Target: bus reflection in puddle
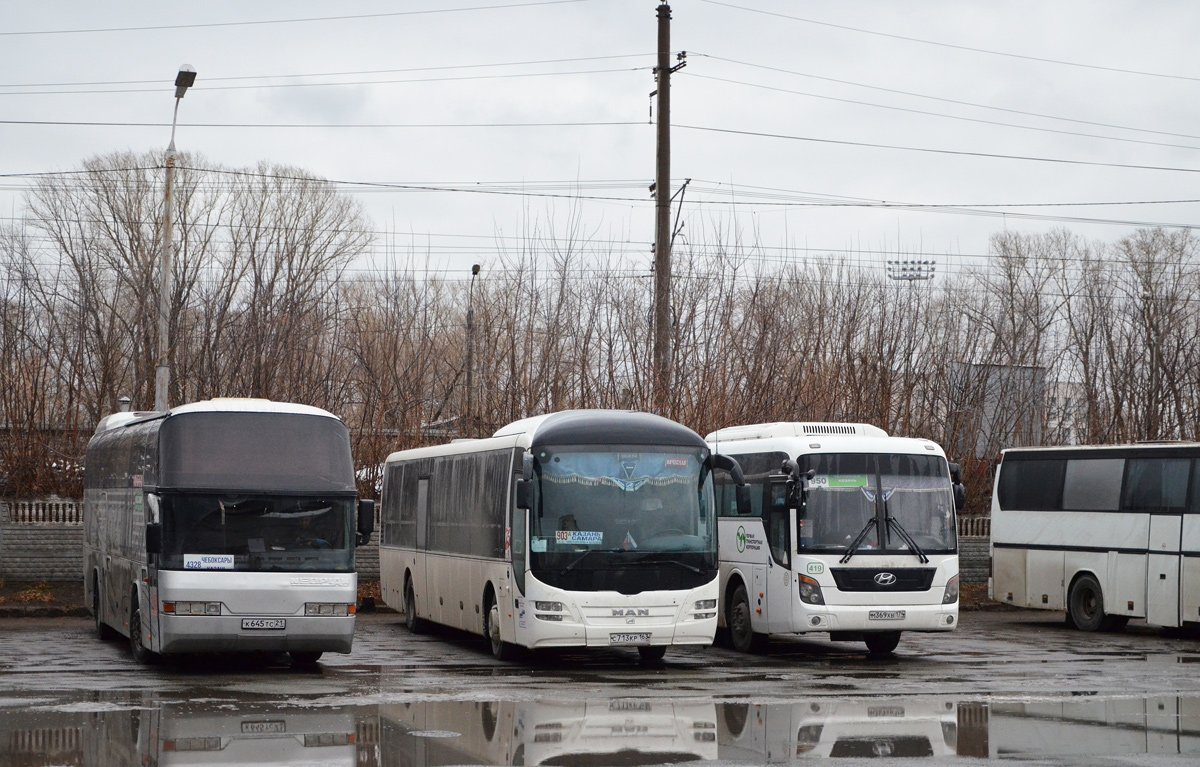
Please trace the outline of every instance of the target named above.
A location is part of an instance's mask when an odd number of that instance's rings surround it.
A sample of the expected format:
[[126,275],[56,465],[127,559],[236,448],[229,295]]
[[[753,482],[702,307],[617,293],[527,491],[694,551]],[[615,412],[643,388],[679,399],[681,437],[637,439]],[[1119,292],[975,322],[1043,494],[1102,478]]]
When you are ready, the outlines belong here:
[[1165,696],[1144,698],[1068,698],[1016,701],[965,702],[936,698],[822,698],[790,703],[756,703],[677,701],[667,698],[625,698],[584,701],[427,701],[311,710],[239,703],[184,704],[147,699],[0,708],[0,764],[54,765],[357,765],[361,767],[440,767],[457,764],[520,765],[643,765],[717,761],[728,764],[790,763],[822,758],[982,758],[1149,754],[1200,754],[1200,697]]

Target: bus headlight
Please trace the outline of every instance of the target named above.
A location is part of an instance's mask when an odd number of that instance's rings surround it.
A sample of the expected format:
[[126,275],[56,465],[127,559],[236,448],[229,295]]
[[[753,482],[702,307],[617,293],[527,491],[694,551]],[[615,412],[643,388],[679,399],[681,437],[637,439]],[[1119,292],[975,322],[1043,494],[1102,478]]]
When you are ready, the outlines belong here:
[[344,617],[356,613],[355,606],[342,603],[305,603],[305,610],[304,614],[307,616],[329,616]]
[[537,611],[552,612],[563,612],[563,605],[561,602],[553,601],[535,601],[534,605]]
[[715,610],[717,605],[717,599],[712,599],[710,600],[700,600],[695,602],[694,607],[694,611],[706,611]]
[[217,616],[221,615],[221,602],[182,601],[162,603],[162,612],[166,614],[185,615],[198,615]]
[[819,584],[815,579],[802,575],[798,575],[799,587],[799,596],[802,601],[809,604],[820,605],[824,604],[823,594]]
[[951,604],[957,602],[959,598],[959,576],[955,575],[949,580],[946,586],[942,602],[944,604]]

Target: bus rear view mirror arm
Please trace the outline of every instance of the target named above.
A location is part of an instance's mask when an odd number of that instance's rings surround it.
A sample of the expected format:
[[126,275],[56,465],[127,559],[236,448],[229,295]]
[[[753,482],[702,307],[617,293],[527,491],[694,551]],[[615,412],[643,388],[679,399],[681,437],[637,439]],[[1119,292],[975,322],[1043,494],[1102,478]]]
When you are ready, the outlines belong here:
[[369,541],[374,529],[375,505],[375,501],[368,499],[359,499],[358,504],[357,537],[356,542],[356,546],[361,546],[366,545]]
[[163,540],[161,524],[155,523],[148,523],[145,528],[145,542],[146,552],[150,554],[161,554],[163,546]]

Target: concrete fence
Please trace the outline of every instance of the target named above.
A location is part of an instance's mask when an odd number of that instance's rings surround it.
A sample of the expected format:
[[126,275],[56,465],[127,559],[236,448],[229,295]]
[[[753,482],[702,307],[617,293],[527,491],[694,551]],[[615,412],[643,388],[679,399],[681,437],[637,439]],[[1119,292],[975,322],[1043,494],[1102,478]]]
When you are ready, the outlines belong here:
[[[82,502],[58,499],[0,501],[0,577],[12,581],[74,581],[82,578],[82,549],[83,543]],[[990,517],[961,517],[958,521],[960,557],[960,579],[962,583],[986,583],[989,570]],[[379,529],[378,524],[371,543],[356,550],[356,562],[360,581],[373,581],[379,579]]]

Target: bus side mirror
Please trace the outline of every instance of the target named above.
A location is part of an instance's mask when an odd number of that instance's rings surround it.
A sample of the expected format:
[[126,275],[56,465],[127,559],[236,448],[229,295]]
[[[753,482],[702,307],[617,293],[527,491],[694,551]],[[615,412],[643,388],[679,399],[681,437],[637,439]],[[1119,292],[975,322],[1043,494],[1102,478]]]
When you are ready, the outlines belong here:
[[531,493],[532,481],[525,479],[519,479],[516,481],[515,494],[515,505],[517,509],[525,510],[530,509],[532,504]]
[[369,541],[374,528],[375,510],[375,501],[368,499],[359,499],[358,504],[357,537],[356,546],[361,546],[366,545]]
[[163,543],[162,528],[160,523],[148,523],[145,528],[145,546],[148,554],[158,554],[162,553]]
[[949,462],[948,466],[951,477],[955,508],[956,512],[961,512],[965,507],[965,488],[962,481],[960,464],[953,462]]
[[736,486],[736,493],[737,511],[739,516],[747,516],[752,514],[753,510],[751,494],[751,486],[744,484]]

